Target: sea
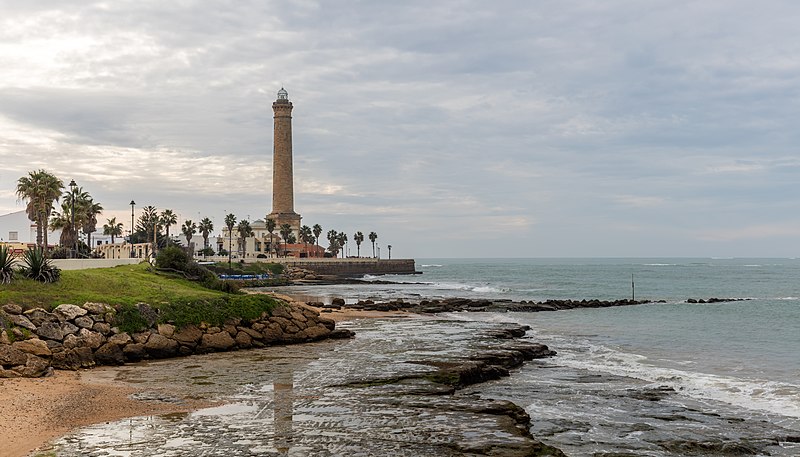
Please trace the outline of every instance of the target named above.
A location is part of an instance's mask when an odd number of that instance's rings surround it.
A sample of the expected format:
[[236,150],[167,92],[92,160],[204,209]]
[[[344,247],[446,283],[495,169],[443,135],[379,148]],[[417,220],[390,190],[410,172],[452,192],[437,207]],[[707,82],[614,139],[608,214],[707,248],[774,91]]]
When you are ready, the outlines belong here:
[[[650,304],[543,312],[462,312],[403,319],[363,319],[337,324],[357,332],[354,340],[333,343],[326,349],[303,350],[303,364],[291,362],[300,356],[272,353],[272,365],[246,361],[240,356],[223,354],[224,374],[195,372],[223,362],[151,362],[150,367],[126,368],[128,377],[154,379],[146,370],[182,373],[184,378],[210,380],[197,384],[216,384],[217,394],[242,407],[224,412],[202,411],[178,419],[144,418],[94,426],[76,432],[56,442],[56,455],[196,455],[200,436],[209,439],[215,452],[197,455],[431,455],[416,448],[379,449],[369,447],[392,442],[378,433],[368,418],[382,417],[380,411],[355,413],[352,398],[323,404],[321,399],[341,397],[335,390],[320,390],[319,385],[343,383],[356,373],[393,369],[403,361],[444,354],[459,354],[471,336],[494,325],[521,324],[532,327],[524,339],[546,344],[558,354],[553,358],[530,361],[506,378],[469,387],[460,394],[513,401],[532,416],[531,431],[536,438],[573,456],[613,456],[749,455],[800,456],[800,260],[745,258],[573,258],[565,259],[417,259],[418,276],[365,276],[360,284],[287,286],[274,291],[329,302],[338,297],[350,303],[365,299],[414,301],[456,297],[519,301],[542,301],[550,299],[652,300]],[[222,439],[221,430],[256,430],[267,436],[270,425],[259,411],[278,401],[269,382],[277,376],[270,367],[291,366],[290,384],[295,390],[294,412],[290,417],[294,447],[278,449],[267,439],[249,454],[236,447],[247,440]],[[335,452],[321,444],[320,427],[361,438],[364,448]],[[702,304],[710,298],[735,300]],[[264,397],[253,404],[253,391]],[[190,442],[184,454],[178,449]]]

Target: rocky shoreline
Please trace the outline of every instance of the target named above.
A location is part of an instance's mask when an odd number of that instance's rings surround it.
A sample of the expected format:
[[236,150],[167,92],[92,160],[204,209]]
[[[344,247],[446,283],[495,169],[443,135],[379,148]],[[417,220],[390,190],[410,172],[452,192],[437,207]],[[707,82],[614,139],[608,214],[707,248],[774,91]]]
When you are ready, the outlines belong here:
[[143,303],[138,305],[138,312],[148,320],[149,328],[143,331],[129,333],[120,330],[116,325],[117,309],[104,303],[86,303],[81,306],[63,303],[50,312],[40,308],[24,310],[18,305],[6,304],[0,311],[0,378],[45,376],[55,369],[75,370],[100,365],[116,365],[143,360],[165,358],[195,354],[317,341],[328,338],[347,338],[352,336],[351,331],[335,329],[335,322],[322,316],[314,309],[295,303],[279,306],[255,320],[231,319],[218,327],[202,323],[178,328],[172,323],[156,324],[158,310]]

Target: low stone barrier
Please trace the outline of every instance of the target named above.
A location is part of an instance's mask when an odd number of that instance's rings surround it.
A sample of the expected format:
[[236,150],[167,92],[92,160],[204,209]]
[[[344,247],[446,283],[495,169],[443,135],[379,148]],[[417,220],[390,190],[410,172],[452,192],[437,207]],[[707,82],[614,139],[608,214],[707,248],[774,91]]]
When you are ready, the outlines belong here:
[[38,307],[24,311],[19,305],[5,304],[0,312],[0,377],[37,377],[49,374],[53,368],[71,370],[99,365],[119,365],[128,362],[212,352],[264,347],[270,345],[302,343],[329,338],[346,338],[353,335],[349,330],[336,330],[334,321],[320,316],[317,311],[301,304],[291,303],[278,307],[254,320],[230,319],[220,326],[214,326],[203,323],[180,328],[168,323],[155,325],[157,310],[144,303],[138,304],[140,313],[151,318],[152,326],[144,331],[132,333],[123,332],[115,326],[116,308],[102,303],[86,303],[82,306],[63,303],[50,312]]

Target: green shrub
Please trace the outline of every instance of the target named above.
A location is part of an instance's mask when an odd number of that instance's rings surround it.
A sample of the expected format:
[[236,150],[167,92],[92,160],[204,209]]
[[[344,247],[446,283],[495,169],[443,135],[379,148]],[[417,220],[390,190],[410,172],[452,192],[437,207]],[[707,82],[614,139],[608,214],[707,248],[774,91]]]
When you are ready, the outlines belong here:
[[60,278],[60,269],[52,265],[49,260],[44,254],[43,250],[38,247],[30,248],[30,249],[23,254],[23,266],[20,272],[26,277],[44,283],[52,283],[57,282]]
[[163,269],[172,269],[182,271],[186,271],[189,264],[192,263],[192,260],[185,250],[177,246],[173,245],[160,250],[156,258],[156,267]]
[[12,281],[14,273],[13,268],[15,264],[15,259],[13,258],[9,249],[7,246],[0,246],[0,283],[4,284],[8,284]]
[[70,257],[70,250],[65,247],[57,247],[50,251],[49,256],[52,259],[66,259]]

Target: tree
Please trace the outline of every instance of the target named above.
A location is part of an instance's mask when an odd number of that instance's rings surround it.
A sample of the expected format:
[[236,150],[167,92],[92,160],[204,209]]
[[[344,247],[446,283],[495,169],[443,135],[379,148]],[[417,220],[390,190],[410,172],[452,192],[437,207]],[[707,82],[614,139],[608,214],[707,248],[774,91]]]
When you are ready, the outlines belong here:
[[90,251],[92,250],[91,238],[91,234],[96,231],[97,223],[97,216],[102,212],[103,208],[99,203],[95,203],[91,197],[80,206],[83,212],[82,225],[82,229],[86,236],[86,243]]
[[142,212],[136,223],[136,227],[135,240],[130,241],[133,243],[138,242],[150,243],[156,238],[162,227],[160,218],[157,212],[157,208],[153,206],[146,206],[142,208]]
[[338,239],[339,245],[345,249],[342,249],[342,258],[344,258],[346,254],[346,248],[346,244],[348,240],[346,233],[342,232],[341,231],[338,235]]
[[104,224],[103,229],[103,234],[107,236],[111,236],[111,240],[113,245],[115,242],[115,237],[122,236],[123,232],[123,224],[116,221],[116,217],[111,218],[107,220],[107,224]]
[[[78,237],[78,227],[83,227],[85,217],[88,212],[86,207],[91,199],[88,193],[84,191],[81,187],[76,187],[64,193],[61,203],[61,212],[54,212],[52,219],[50,221],[50,228],[54,230],[60,229],[61,233],[59,244],[64,247],[72,249],[77,245]],[[73,222],[73,212],[74,214],[74,225]]]
[[247,220],[243,220],[238,223],[237,230],[239,238],[240,249],[242,253],[242,258],[246,257],[246,242],[247,238],[254,235],[250,222]]
[[191,248],[191,240],[194,234],[197,233],[197,225],[191,220],[186,220],[181,228],[183,234],[187,240],[187,247]]
[[376,257],[375,252],[375,241],[377,240],[378,236],[373,230],[368,236],[368,237],[372,244],[373,252],[373,258]]
[[318,224],[313,225],[313,233],[315,238],[315,242],[317,247],[317,253],[319,249],[319,238],[321,235],[323,231],[322,227]]
[[327,232],[327,237],[329,244],[328,250],[332,255],[333,257],[337,257],[341,247],[339,240],[339,235],[337,231],[332,229]]
[[355,233],[354,238],[355,243],[356,241],[357,247],[357,256],[360,257],[360,245],[364,240],[364,236],[362,232],[359,231]]
[[289,223],[285,224],[281,224],[279,232],[284,240],[284,257],[286,257],[288,249],[289,236],[292,234],[292,229]]
[[170,226],[177,224],[177,217],[171,209],[166,209],[160,213],[160,218],[161,224],[165,227],[165,231],[166,235],[167,245],[169,245],[170,239]]
[[204,240],[204,249],[208,249],[208,239],[214,228],[213,223],[207,216],[201,220],[198,227],[199,231],[202,235]]
[[306,253],[306,257],[308,257],[307,246],[308,242],[313,240],[312,229],[306,225],[303,225],[300,229],[299,233],[300,235],[300,239],[304,245],[304,249]]
[[[274,248],[273,243],[274,245],[273,238],[273,233],[276,227],[276,223],[274,219],[267,217],[266,220],[266,228],[268,232],[270,235],[270,248]],[[278,250],[276,248],[275,251],[277,255]],[[272,250],[273,249],[269,249],[268,251]],[[270,253],[272,256],[271,252]]]
[[47,252],[48,246],[48,222],[54,206],[54,202],[58,201],[64,187],[63,182],[55,176],[44,170],[30,171],[27,176],[19,178],[17,185],[16,194],[20,199],[27,200],[26,211],[29,219],[36,224],[37,232],[36,244],[43,247],[44,251]]
[[228,251],[229,261],[229,270],[231,267],[231,260],[232,252],[231,254],[232,249],[230,249],[232,246],[232,235],[237,219],[235,215],[231,213],[225,216],[225,224],[229,233],[229,247]]

